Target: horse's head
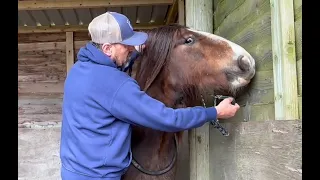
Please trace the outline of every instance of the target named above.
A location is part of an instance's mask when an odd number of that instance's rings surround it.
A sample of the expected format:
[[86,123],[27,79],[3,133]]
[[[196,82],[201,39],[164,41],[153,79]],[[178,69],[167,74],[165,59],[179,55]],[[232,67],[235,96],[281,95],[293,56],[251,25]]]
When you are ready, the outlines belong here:
[[216,35],[175,25],[176,26],[167,26],[155,29],[149,32],[149,38],[146,44],[146,50],[142,57],[141,68],[137,79],[141,86],[145,88],[152,83],[160,83],[161,87],[173,88],[175,92],[191,93],[199,93],[199,91],[207,91],[227,95],[234,95],[240,88],[244,87],[248,84],[255,74],[255,61],[251,55],[242,47],[228,40]]

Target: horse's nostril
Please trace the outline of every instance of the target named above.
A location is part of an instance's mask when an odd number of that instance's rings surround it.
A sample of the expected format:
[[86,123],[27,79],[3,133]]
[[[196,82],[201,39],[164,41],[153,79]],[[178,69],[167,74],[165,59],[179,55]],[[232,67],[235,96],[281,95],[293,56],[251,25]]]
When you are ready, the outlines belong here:
[[240,55],[237,60],[239,68],[243,71],[249,71],[250,67],[250,62],[248,61],[250,61],[248,57],[241,55]]

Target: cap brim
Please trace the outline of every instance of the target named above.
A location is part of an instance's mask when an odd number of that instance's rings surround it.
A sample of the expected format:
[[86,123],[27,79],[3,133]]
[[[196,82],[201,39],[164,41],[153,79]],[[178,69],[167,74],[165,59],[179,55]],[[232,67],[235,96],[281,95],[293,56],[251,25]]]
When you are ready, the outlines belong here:
[[146,33],[142,32],[134,32],[133,36],[132,36],[129,38],[119,43],[132,46],[138,46],[145,43],[148,37],[148,35]]

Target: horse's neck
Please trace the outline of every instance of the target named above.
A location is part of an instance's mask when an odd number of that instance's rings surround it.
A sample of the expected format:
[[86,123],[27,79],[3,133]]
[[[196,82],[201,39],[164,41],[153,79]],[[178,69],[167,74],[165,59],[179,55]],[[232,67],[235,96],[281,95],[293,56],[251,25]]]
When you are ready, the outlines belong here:
[[[146,168],[153,169],[157,169],[165,167],[172,159],[175,150],[174,143],[174,133],[169,133],[156,130],[144,127],[138,127],[134,126],[132,134],[132,149],[135,159],[139,162]],[[171,106],[173,103],[171,98],[168,93],[164,94],[158,88],[152,89],[152,86],[148,92],[148,94],[152,97],[161,101],[167,106]],[[156,85],[153,87],[162,87],[157,85]],[[159,82],[154,82],[157,83]]]

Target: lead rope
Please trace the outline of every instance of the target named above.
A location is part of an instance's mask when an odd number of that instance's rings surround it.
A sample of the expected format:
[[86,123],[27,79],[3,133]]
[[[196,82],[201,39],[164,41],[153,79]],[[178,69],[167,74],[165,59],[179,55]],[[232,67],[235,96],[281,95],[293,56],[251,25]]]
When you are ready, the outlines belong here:
[[[221,125],[219,122],[218,117],[216,120],[212,120],[210,123],[214,126],[213,127],[219,130],[223,136],[229,136],[229,132],[222,126]],[[213,96],[213,104],[214,102],[213,106],[215,107],[217,105],[216,102],[217,99],[224,99],[230,97],[228,96],[217,95]],[[202,103],[205,108],[206,108],[205,100],[204,99],[202,95],[201,94]]]

